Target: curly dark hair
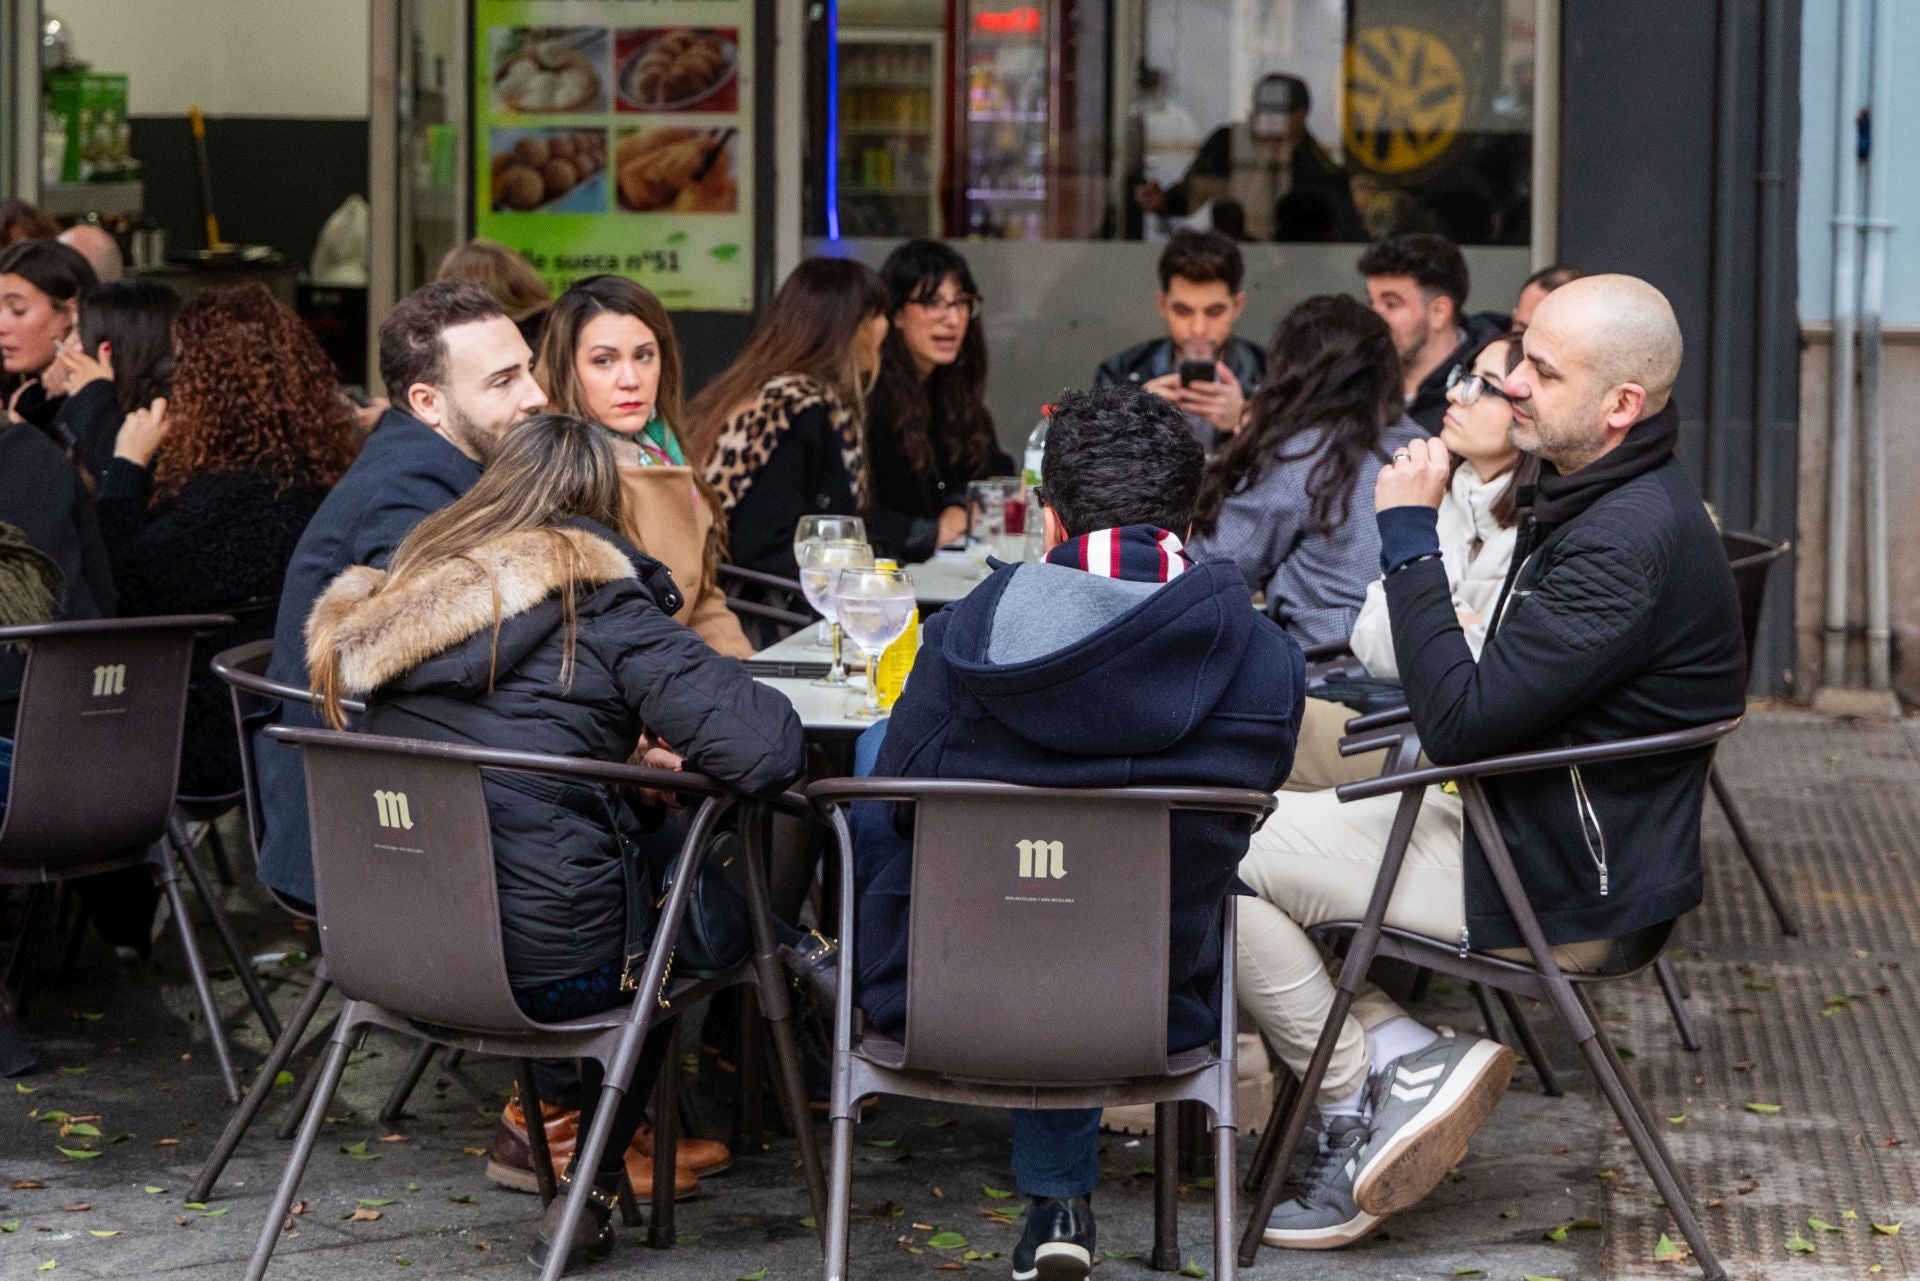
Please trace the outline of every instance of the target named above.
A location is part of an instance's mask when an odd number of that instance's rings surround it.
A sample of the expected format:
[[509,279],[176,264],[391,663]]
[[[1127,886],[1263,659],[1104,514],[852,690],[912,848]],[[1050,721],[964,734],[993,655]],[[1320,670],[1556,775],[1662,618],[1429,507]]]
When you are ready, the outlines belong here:
[[1412,232],[1391,237],[1370,245],[1363,253],[1358,263],[1358,272],[1364,277],[1403,275],[1411,277],[1428,296],[1439,295],[1452,299],[1456,314],[1464,310],[1470,288],[1470,274],[1464,258],[1456,243],[1437,233]]
[[[1267,354],[1267,375],[1251,401],[1246,424],[1209,465],[1196,507],[1195,532],[1212,534],[1227,498],[1254,484],[1270,465],[1318,456],[1306,482],[1310,522],[1327,535],[1349,517],[1353,488],[1366,454],[1378,449],[1384,429],[1403,414],[1400,365],[1387,324],[1366,306],[1345,295],[1317,295],[1297,304],[1278,324]],[[1314,436],[1301,453],[1284,453],[1294,437]]]
[[[931,372],[923,389],[898,321],[891,325],[882,350],[882,364],[866,419],[871,429],[892,431],[907,462],[917,474],[928,475],[942,463],[967,476],[981,475],[993,446],[994,426],[983,399],[988,365],[985,339],[977,316],[969,321],[956,361]],[[954,277],[963,296],[979,296],[965,258],[942,242],[917,238],[893,249],[879,270],[889,292],[889,318],[896,318],[904,305],[934,300],[947,276]]]
[[329,359],[302,320],[259,283],[199,294],[183,306],[174,323],[175,366],[168,415],[171,425],[155,458],[155,502],[171,496],[191,477],[210,470],[254,470],[273,482],[279,491],[306,486],[332,486],[349,467],[356,453],[354,419]]

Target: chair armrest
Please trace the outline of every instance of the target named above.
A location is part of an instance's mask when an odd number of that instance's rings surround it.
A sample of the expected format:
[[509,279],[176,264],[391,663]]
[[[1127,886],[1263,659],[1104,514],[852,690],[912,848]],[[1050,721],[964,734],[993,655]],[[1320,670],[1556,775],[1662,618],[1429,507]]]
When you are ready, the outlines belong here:
[[1391,725],[1412,721],[1411,707],[1403,705],[1357,716],[1348,720],[1345,726],[1346,734],[1360,734]]
[[1509,754],[1457,765],[1434,766],[1404,772],[1384,774],[1376,778],[1340,785],[1334,790],[1344,803],[1460,779],[1481,778],[1598,763],[1698,749],[1712,745],[1740,726],[1739,716],[1694,728],[1603,743]]
[[231,616],[224,614],[197,614],[128,618],[108,618],[64,621],[0,627],[0,644],[86,634],[144,631],[190,630],[202,634],[232,628],[237,621]]
[[1164,802],[1174,809],[1242,813],[1263,821],[1277,803],[1270,793],[1248,789],[1174,786],[1085,789],[1023,786],[994,780],[878,777],[817,780],[806,789],[807,800],[826,818],[836,806],[856,801],[913,802],[929,796],[1018,797],[1036,799],[1082,800],[1107,798]]
[[1303,648],[1303,654],[1307,662],[1312,663],[1335,658],[1351,656],[1352,651],[1348,640],[1340,640],[1309,645]]
[[716,577],[721,580],[733,580],[776,590],[804,599],[804,592],[799,582],[763,572],[750,570],[723,563],[717,567]]

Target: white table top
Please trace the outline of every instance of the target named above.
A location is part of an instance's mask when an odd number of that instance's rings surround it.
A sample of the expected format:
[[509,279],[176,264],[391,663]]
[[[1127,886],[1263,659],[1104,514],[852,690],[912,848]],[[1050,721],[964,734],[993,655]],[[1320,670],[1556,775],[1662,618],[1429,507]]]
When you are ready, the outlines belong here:
[[865,704],[865,677],[854,673],[846,690],[817,687],[809,679],[792,677],[755,677],[758,682],[785,695],[795,708],[805,731],[811,734],[843,734],[856,735],[874,724],[873,720],[848,716],[848,711]]
[[963,551],[939,551],[928,561],[904,567],[913,575],[916,598],[924,605],[943,605],[952,603],[964,597],[986,577],[986,572]]

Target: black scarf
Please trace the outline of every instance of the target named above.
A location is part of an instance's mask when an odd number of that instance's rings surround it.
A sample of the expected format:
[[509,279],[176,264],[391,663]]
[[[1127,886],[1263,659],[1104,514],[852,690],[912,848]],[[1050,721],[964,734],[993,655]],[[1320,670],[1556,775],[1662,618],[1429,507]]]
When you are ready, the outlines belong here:
[[[1603,495],[1625,483],[1664,464],[1674,454],[1679,425],[1677,409],[1671,399],[1661,410],[1631,427],[1620,445],[1599,459],[1571,474],[1561,475],[1549,464],[1543,463],[1541,477],[1533,489],[1530,503],[1534,520],[1542,530],[1556,528],[1576,518]],[[1530,504],[1527,494],[1518,495],[1522,507]]]

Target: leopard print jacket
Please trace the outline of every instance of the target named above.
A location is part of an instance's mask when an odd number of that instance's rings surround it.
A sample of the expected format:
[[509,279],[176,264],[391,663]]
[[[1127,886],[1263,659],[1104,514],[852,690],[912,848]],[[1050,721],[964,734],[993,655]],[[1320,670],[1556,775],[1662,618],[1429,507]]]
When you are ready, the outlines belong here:
[[720,496],[723,507],[730,513],[747,493],[760,469],[770,460],[796,417],[808,409],[824,406],[841,449],[842,460],[852,480],[852,489],[863,510],[868,496],[868,479],[864,441],[851,413],[829,387],[806,375],[788,374],[771,379],[749,406],[728,419],[710,450],[706,476]]

